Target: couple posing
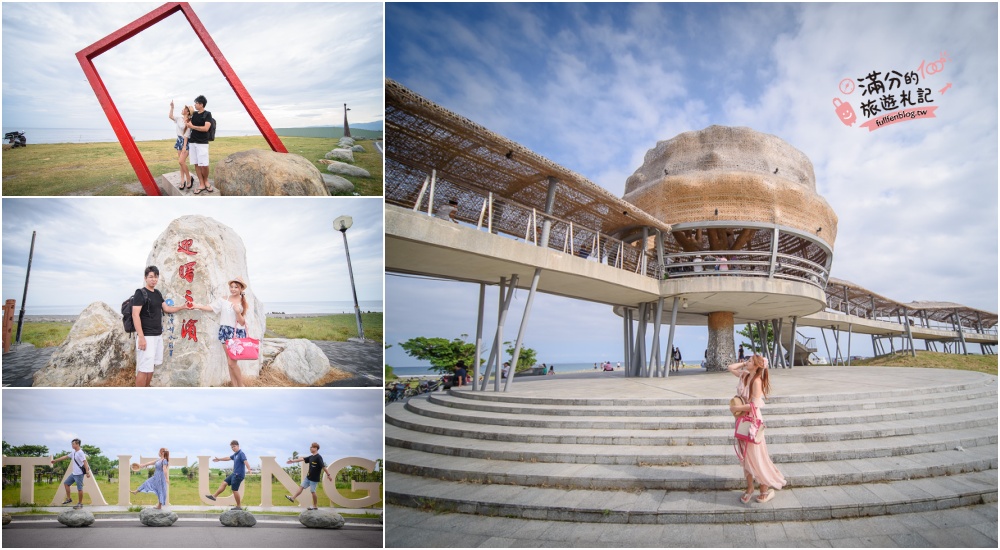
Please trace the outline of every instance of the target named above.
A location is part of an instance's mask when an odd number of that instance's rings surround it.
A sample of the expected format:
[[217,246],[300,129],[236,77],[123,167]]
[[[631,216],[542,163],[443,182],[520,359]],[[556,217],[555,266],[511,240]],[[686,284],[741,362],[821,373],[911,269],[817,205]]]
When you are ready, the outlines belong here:
[[[228,282],[229,293],[227,297],[218,299],[208,305],[191,304],[186,306],[172,306],[165,303],[161,293],[155,289],[159,276],[159,272],[157,266],[147,266],[144,274],[145,284],[144,288],[137,289],[132,300],[132,317],[137,336],[136,351],[136,387],[148,387],[153,374],[154,366],[162,364],[163,359],[162,318],[163,313],[173,314],[184,309],[194,309],[213,312],[219,315],[219,325],[218,338],[224,347],[228,339],[247,337],[245,316],[248,306],[245,296],[246,284],[239,275]],[[242,374],[236,360],[226,355],[232,387],[243,387]]]
[[175,122],[177,137],[174,147],[178,152],[178,160],[181,170],[181,181],[180,190],[191,189],[194,184],[194,179],[188,168],[188,158],[190,154],[190,163],[196,166],[196,171],[199,182],[199,187],[193,194],[211,193],[215,191],[215,187],[208,187],[209,169],[209,134],[212,116],[205,108],[207,101],[203,95],[199,95],[194,101],[194,111],[188,106],[184,106],[181,112],[181,116],[174,117],[174,104],[171,100],[168,117]]

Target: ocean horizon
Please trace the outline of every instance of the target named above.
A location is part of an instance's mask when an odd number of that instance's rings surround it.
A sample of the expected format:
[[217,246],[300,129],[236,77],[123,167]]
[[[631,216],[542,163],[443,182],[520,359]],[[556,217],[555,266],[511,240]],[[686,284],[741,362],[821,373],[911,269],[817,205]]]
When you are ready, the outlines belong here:
[[[546,363],[546,366],[554,366],[555,373],[566,372],[585,372],[599,370],[602,362],[597,362],[597,369],[594,368],[594,362],[589,363]],[[416,376],[424,376],[438,374],[429,366],[415,366],[397,367],[393,366],[393,374],[402,378]],[[693,366],[700,367],[700,362],[694,362],[684,361],[685,366]],[[612,366],[617,366],[618,361],[611,361]],[[622,361],[623,369],[625,363]],[[538,362],[538,367],[542,364]]]
[[[354,306],[352,301],[318,301],[314,302],[264,302],[265,313],[304,314],[327,314],[354,313]],[[29,304],[25,308],[25,315],[38,316],[56,315],[60,316],[71,315],[78,315],[90,304],[75,305],[33,306]],[[369,301],[359,300],[359,307],[362,312],[383,312],[383,306],[381,301]],[[20,306],[15,309],[15,317],[19,316]],[[119,304],[110,304],[114,309]]]
[[[2,127],[3,134],[15,131],[24,132],[28,147],[33,144],[84,143],[118,142],[118,138],[110,127],[97,129],[89,128],[42,128]],[[174,140],[176,136],[172,124],[168,127],[152,129],[129,129],[135,141],[168,140]],[[225,137],[259,136],[259,132],[255,130],[219,130],[218,136]]]

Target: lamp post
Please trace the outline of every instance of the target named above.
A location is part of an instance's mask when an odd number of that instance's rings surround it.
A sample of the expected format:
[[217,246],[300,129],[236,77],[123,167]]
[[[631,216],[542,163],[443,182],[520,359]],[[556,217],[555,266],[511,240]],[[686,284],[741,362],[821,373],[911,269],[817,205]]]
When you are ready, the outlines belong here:
[[352,217],[344,215],[337,218],[333,221],[333,226],[336,231],[340,231],[343,237],[353,295],[358,333],[359,338],[363,341],[364,337],[361,316],[355,286],[348,245],[346,237],[346,231],[352,226],[353,222]]

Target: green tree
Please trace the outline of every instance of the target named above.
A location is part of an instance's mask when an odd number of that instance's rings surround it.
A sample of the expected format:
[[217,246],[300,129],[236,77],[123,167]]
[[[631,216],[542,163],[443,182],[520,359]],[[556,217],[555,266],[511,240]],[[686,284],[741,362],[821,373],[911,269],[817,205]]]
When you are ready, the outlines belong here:
[[[515,372],[521,372],[529,369],[535,365],[537,358],[537,351],[526,346],[522,344],[522,345],[515,370]],[[505,350],[508,355],[508,362],[513,361],[514,348],[513,343],[508,341],[503,343],[506,347]]]
[[[756,324],[752,323],[747,323],[743,329],[736,333],[739,334],[749,341],[745,341],[741,342],[745,347],[751,351],[746,354],[750,356],[750,352],[763,354],[763,350],[760,349],[760,338]],[[769,322],[764,323],[766,336],[768,345],[772,345],[774,340],[773,328]]]
[[[385,376],[384,380],[386,381],[395,380],[397,377],[393,373],[393,367],[385,363],[384,366],[385,372]],[[383,346],[385,351],[386,351],[392,347],[391,343]],[[386,355],[384,352],[384,356]]]
[[473,367],[475,358],[475,345],[458,338],[451,340],[438,337],[429,338],[423,337],[416,337],[399,344],[408,355],[417,359],[431,362],[431,369],[439,373],[451,373],[454,369],[455,364],[460,360],[464,361],[467,366]]

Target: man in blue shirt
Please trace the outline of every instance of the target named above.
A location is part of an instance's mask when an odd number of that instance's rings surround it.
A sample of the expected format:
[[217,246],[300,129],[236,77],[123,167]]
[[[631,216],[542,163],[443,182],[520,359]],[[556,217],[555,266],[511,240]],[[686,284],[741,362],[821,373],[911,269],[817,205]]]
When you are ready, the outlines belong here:
[[204,495],[210,500],[215,501],[217,496],[223,492],[228,485],[232,487],[234,497],[237,505],[232,509],[241,509],[240,494],[237,492],[250,466],[246,456],[240,448],[238,441],[234,440],[231,443],[231,448],[233,452],[232,456],[220,458],[213,457],[213,462],[226,461],[232,460],[234,464],[233,472],[227,477],[216,492],[211,495]]

